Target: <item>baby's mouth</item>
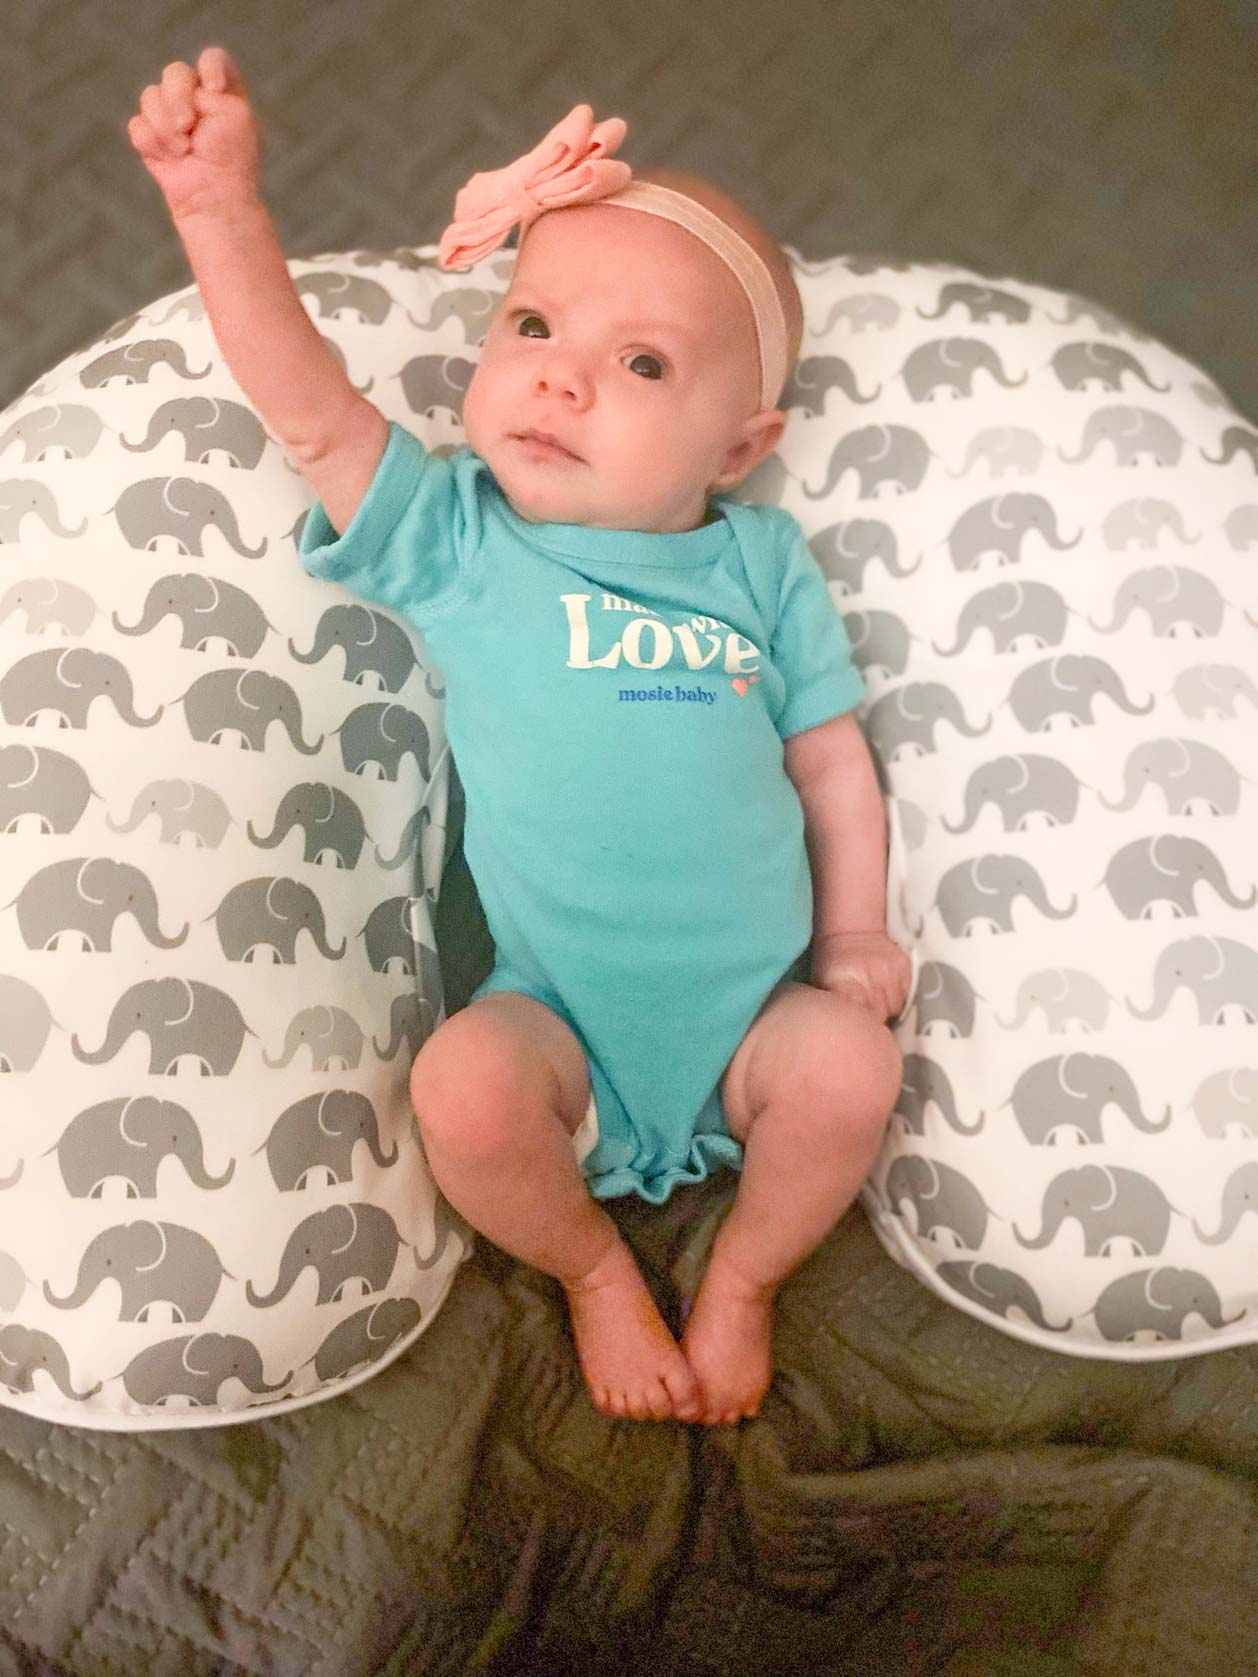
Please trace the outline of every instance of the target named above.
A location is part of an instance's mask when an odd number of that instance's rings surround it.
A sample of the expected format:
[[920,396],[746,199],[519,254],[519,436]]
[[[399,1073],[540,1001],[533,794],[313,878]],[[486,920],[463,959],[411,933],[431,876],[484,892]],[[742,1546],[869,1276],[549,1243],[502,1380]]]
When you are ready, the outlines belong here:
[[538,458],[560,460],[565,459],[580,462],[582,458],[557,441],[537,432],[527,431],[511,434],[513,440],[517,440]]

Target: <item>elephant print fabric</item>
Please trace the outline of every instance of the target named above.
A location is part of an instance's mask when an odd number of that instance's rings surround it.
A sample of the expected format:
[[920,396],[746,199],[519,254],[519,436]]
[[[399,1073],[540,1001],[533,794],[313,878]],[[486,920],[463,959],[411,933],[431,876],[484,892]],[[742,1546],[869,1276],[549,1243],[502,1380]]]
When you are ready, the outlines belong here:
[[[296,546],[313,495],[226,373],[195,289],[158,301],[61,365],[0,415],[0,1403],[77,1426],[129,1430],[231,1423],[289,1410],[348,1390],[400,1355],[433,1320],[470,1245],[470,1234],[438,1196],[406,1095],[411,1060],[445,1013],[432,921],[445,856],[449,777],[442,682],[417,631],[303,571]],[[417,312],[431,313],[440,270],[388,263],[393,291],[363,275],[315,296],[324,330],[363,389],[396,388]],[[394,396],[389,417],[416,424],[414,374]]]
[[1199,369],[1089,299],[931,263],[901,267],[845,259],[797,266],[806,311],[805,345],[783,400],[793,412],[780,449],[743,488],[750,498],[778,500],[798,517],[839,605],[868,694],[859,717],[881,771],[890,831],[889,926],[914,960],[914,988],[894,1028],[903,1056],[903,1088],[862,1200],[887,1251],[947,1301],[1020,1339],[1068,1354],[1126,1360],[1173,1358],[1258,1340],[1258,432]]

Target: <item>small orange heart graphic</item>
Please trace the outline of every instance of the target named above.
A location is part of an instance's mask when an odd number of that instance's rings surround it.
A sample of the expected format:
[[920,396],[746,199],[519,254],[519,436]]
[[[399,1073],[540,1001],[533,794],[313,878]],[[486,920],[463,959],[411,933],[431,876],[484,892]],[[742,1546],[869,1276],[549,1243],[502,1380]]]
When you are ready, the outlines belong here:
[[745,696],[748,690],[748,685],[747,681],[741,678],[735,678],[732,683],[734,689],[740,697]]

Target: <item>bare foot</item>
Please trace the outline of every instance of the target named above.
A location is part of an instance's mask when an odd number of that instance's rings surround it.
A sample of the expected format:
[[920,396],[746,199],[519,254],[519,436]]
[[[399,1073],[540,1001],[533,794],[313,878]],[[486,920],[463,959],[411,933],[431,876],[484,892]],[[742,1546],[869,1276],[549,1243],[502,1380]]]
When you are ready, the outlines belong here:
[[755,1416],[772,1376],[772,1318],[774,1289],[751,1284],[717,1263],[710,1266],[700,1285],[682,1337],[681,1349],[698,1381],[702,1397],[701,1420],[710,1425],[736,1423],[740,1418]]
[[580,1282],[564,1283],[582,1372],[597,1409],[618,1417],[697,1420],[700,1413],[699,1387],[684,1356],[663,1321],[628,1248],[619,1239],[602,1260]]

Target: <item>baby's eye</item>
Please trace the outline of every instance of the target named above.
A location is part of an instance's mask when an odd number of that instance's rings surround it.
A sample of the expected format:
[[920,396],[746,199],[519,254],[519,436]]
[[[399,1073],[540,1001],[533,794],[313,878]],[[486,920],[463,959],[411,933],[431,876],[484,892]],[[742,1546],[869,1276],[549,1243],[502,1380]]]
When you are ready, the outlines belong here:
[[636,362],[644,361],[654,365],[657,372],[645,375],[654,381],[658,381],[664,377],[663,367],[658,357],[642,352],[634,354],[630,363],[631,367]]
[[525,321],[530,320],[536,320],[540,321],[541,317],[535,314],[523,314],[517,319],[516,323],[517,327]]

